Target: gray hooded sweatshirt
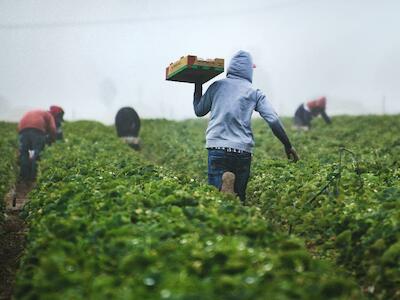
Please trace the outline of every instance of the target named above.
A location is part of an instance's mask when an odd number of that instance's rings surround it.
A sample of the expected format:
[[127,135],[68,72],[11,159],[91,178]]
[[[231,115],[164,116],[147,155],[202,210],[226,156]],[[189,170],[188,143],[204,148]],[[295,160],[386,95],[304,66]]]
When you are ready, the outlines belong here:
[[204,95],[202,95],[201,85],[196,84],[194,99],[194,110],[196,115],[200,117],[205,115],[211,111],[210,118],[206,134],[206,148],[221,147],[228,147],[248,152],[252,152],[254,145],[254,140],[251,125],[251,117],[254,110],[259,112],[262,117],[269,125],[275,134],[288,149],[291,146],[277,114],[264,94],[260,90],[252,88],[253,66],[252,58],[249,53],[244,51],[239,51],[232,59],[227,71],[227,78],[215,82],[209,87]]

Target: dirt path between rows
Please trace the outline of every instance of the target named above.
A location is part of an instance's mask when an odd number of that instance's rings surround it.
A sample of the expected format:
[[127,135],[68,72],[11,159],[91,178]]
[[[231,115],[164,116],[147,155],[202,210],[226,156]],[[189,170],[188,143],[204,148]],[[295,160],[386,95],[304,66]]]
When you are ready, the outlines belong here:
[[26,225],[23,219],[19,218],[19,212],[28,200],[27,195],[34,186],[20,183],[13,187],[5,197],[6,215],[5,222],[1,224],[0,233],[0,300],[8,300],[12,298],[16,272],[18,268],[20,259],[23,253],[25,243]]

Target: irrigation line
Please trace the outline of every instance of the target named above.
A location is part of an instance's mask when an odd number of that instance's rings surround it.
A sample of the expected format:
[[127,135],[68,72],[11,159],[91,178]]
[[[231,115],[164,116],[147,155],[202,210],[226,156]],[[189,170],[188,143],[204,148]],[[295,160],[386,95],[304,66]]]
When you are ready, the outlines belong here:
[[344,154],[347,153],[351,155],[353,163],[355,173],[356,173],[360,183],[360,188],[359,186],[358,190],[362,188],[362,179],[360,175],[359,160],[358,162],[357,156],[354,152],[344,147],[340,147],[339,150],[339,161],[337,173],[333,175],[333,176],[323,188],[309,200],[305,203],[308,204],[312,202],[320,195],[333,183],[335,179],[337,179],[335,192],[336,196],[339,196],[339,188],[341,181],[341,177],[343,169],[343,164]]
[[[352,159],[353,164],[355,173],[357,174],[360,186],[357,190],[358,192],[363,186],[362,179],[360,173],[359,161],[356,154],[352,151],[344,147],[339,147],[339,160],[337,172],[333,174],[331,179],[324,185],[322,189],[307,201],[304,205],[308,205],[315,201],[317,198],[319,196],[327,190],[330,186],[336,182],[335,189],[335,194],[337,198],[339,195],[342,171],[343,171],[343,160],[346,153],[350,154]],[[293,230],[294,225],[290,223],[289,226],[288,233],[290,236]]]

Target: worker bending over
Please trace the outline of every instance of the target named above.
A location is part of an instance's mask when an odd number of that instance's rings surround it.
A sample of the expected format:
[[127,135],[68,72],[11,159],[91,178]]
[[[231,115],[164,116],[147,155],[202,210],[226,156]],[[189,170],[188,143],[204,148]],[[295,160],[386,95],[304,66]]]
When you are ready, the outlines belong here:
[[311,126],[311,120],[320,114],[327,124],[331,124],[331,120],[326,113],[326,97],[322,97],[315,100],[310,101],[302,104],[298,107],[295,113],[294,120],[294,124],[296,129],[305,130],[309,130]]
[[55,119],[49,111],[39,110],[33,110],[28,112],[23,116],[18,125],[19,143],[20,179],[25,182],[33,181],[36,177],[37,173],[37,160],[39,160],[41,151],[44,149],[46,142],[46,135],[48,135],[52,143],[56,138],[56,130]]
[[115,124],[117,132],[118,137],[119,137],[126,143],[131,147],[136,150],[140,150],[140,141],[139,134],[140,128],[141,122],[140,124],[140,119],[136,111],[131,107],[122,107],[117,113],[115,120]]

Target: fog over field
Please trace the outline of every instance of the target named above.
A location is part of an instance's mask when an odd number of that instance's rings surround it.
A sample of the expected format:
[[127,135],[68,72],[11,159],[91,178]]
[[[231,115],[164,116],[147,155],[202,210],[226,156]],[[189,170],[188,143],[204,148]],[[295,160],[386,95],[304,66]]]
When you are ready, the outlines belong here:
[[281,115],[292,115],[301,102],[323,95],[328,99],[328,114],[367,114],[400,113],[400,17],[400,0],[259,0],[239,1],[235,0],[203,1],[181,0],[148,1],[62,0],[0,0],[0,119],[17,121],[29,108],[46,108],[53,103],[65,108],[67,120],[90,119],[111,123],[118,108],[125,105],[133,106],[143,118],[193,119],[192,99],[193,85],[165,81],[165,67],[182,56],[192,54],[205,58],[221,57],[226,59],[225,68],[234,53],[240,49],[251,51],[257,67],[254,74],[254,86],[263,90]]

